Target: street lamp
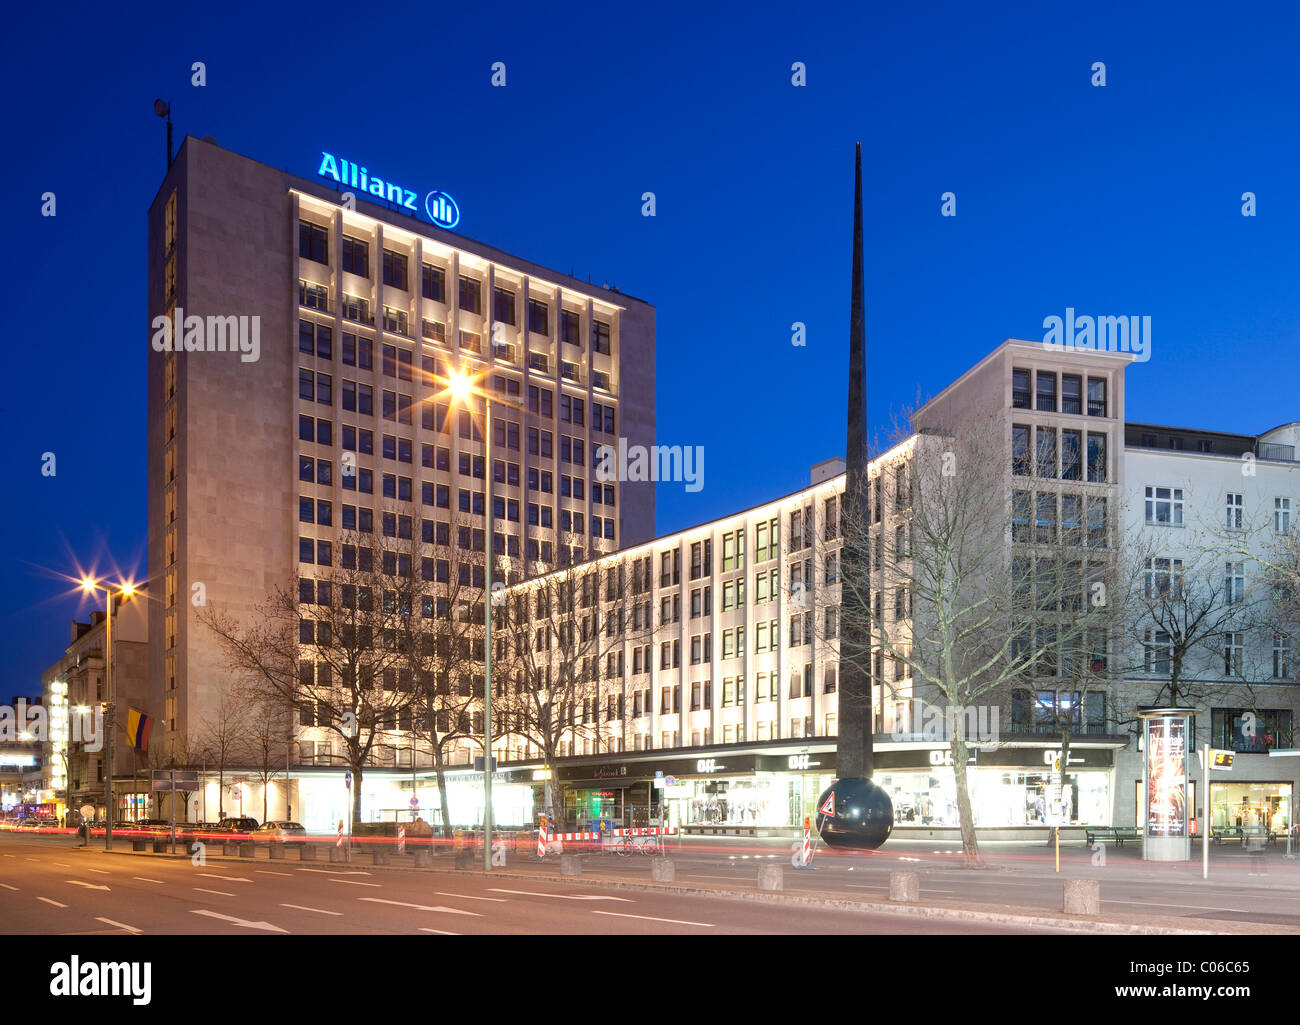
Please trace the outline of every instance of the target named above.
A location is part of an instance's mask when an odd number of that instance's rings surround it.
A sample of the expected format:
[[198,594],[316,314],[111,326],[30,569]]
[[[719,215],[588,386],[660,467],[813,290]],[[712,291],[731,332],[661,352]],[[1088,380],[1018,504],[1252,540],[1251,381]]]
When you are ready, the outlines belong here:
[[[100,586],[93,578],[86,577],[81,580],[82,591],[88,594],[102,591],[105,595],[106,606],[105,635],[105,683],[106,701],[104,726],[107,737],[105,756],[106,830],[105,832],[106,850],[112,851],[112,830],[114,814],[113,777],[113,764],[115,709],[112,685],[112,629],[114,586]],[[132,597],[136,592],[135,586],[127,581],[116,586],[116,593],[127,598]]]
[[483,862],[485,871],[491,870],[492,776],[493,765],[492,750],[492,615],[493,593],[492,588],[494,515],[492,491],[493,476],[491,411],[493,400],[521,409],[524,403],[502,396],[496,396],[479,386],[473,377],[462,370],[456,369],[444,380],[454,402],[467,404],[472,395],[480,397],[485,401],[484,455],[485,467],[485,511],[487,527],[485,534],[485,680],[484,707],[484,841]]

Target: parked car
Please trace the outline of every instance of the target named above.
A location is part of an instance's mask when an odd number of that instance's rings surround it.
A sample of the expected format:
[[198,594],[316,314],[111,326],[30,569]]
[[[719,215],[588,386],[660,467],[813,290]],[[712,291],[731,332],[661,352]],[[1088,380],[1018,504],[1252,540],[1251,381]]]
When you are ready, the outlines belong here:
[[209,832],[217,834],[216,839],[220,840],[227,837],[233,841],[256,831],[259,825],[256,819],[244,816],[227,817],[220,820]]
[[307,841],[307,831],[300,823],[287,821],[268,821],[256,829],[253,835],[256,840],[273,843],[280,842],[289,845],[304,846]]

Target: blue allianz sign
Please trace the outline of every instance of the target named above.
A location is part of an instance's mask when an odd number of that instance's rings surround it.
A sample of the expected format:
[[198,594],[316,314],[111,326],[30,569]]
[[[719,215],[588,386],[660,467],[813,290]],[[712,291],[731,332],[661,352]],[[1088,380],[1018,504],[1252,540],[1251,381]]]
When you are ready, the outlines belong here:
[[[323,151],[318,175],[331,179],[341,185],[377,197],[418,215],[417,192],[396,183],[371,175],[366,167]],[[424,197],[424,210],[430,221],[439,226],[448,229],[454,228],[460,220],[459,207],[449,194],[440,190],[433,190]]]

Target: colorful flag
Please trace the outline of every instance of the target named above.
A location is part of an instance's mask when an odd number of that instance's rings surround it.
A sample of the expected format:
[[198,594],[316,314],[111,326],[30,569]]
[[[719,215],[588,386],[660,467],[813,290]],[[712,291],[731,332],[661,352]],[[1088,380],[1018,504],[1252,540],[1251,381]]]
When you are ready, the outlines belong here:
[[132,747],[142,752],[146,752],[151,729],[154,719],[150,716],[131,707],[128,711],[127,722],[127,735]]

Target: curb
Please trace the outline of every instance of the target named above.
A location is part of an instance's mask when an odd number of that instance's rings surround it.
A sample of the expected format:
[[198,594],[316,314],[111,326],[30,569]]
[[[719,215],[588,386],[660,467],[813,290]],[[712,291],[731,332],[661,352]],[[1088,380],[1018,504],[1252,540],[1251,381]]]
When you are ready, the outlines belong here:
[[[495,869],[490,874],[493,878],[542,881],[552,883],[583,883],[617,889],[696,896],[774,904],[791,904],[854,912],[1027,927],[1060,929],[1083,934],[1139,935],[1224,935],[1221,930],[1208,925],[1197,928],[1171,925],[1146,925],[1060,916],[1008,906],[983,906],[947,907],[938,905],[908,904],[850,898],[818,897],[791,893],[713,888],[634,881],[601,876],[569,876]],[[377,869],[439,874],[459,877],[488,875],[478,868],[465,870],[436,866],[418,869],[412,865],[373,866]],[[191,856],[114,850],[107,853],[177,860]],[[239,863],[264,860],[208,854],[207,860]],[[1300,934],[1300,928],[1274,927],[1251,933]],[[329,861],[313,863],[328,867]],[[348,862],[350,868],[364,863]]]

